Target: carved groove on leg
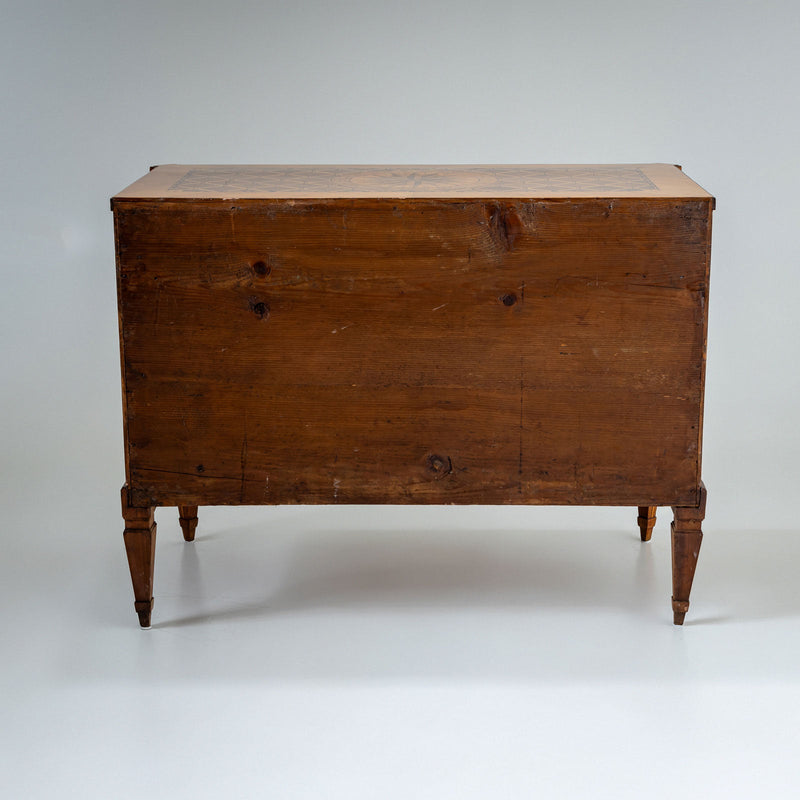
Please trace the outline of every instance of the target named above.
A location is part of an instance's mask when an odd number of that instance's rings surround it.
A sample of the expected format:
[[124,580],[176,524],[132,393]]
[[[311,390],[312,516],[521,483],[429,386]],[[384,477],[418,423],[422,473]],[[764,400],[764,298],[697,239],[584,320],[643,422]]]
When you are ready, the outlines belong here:
[[198,506],[179,506],[179,520],[185,541],[190,542],[194,541],[198,520],[197,516]]
[[672,603],[674,624],[682,625],[689,607],[689,600],[698,557],[703,537],[701,528],[705,513],[707,495],[705,487],[701,482],[698,497],[698,507],[674,507],[674,520],[671,525],[672,537],[672,554],[673,588]]
[[125,521],[124,540],[133,587],[135,602],[135,607],[141,627],[149,627],[153,602],[153,584],[156,534],[156,526],[153,507],[138,508],[129,506],[128,485],[122,487],[122,515]]
[[637,520],[640,530],[641,542],[647,542],[651,540],[652,533],[656,520],[656,516],[657,506],[639,506],[638,511],[639,515]]

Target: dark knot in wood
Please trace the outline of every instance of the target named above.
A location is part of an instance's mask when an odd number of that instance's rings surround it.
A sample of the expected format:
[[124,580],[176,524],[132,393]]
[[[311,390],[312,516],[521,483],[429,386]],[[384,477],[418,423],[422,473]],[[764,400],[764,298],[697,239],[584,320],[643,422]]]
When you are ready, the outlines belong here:
[[487,204],[486,209],[489,225],[489,229],[494,240],[500,245],[503,250],[510,251],[514,249],[515,241],[522,232],[523,228],[522,222],[514,207],[501,203],[496,202]]
[[427,465],[429,470],[436,474],[437,478],[438,479],[452,473],[453,469],[451,459],[446,456],[442,456],[435,454],[430,454],[427,458]]
[[261,319],[265,319],[269,316],[270,308],[266,303],[255,298],[251,298],[249,304],[250,310]]

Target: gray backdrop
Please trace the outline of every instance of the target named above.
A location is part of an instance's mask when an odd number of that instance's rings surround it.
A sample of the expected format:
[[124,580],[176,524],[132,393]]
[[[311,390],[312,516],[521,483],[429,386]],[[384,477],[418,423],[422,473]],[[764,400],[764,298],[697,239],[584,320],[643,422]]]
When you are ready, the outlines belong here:
[[[798,162],[797,150],[800,5],[795,2],[651,2],[644,0],[533,2],[246,2],[81,0],[65,3],[2,2],[0,61],[3,183],[0,247],[3,280],[0,295],[0,464],[2,503],[60,505],[60,534],[75,534],[81,515],[117,514],[123,471],[112,227],[108,198],[155,164],[171,162],[378,163],[675,162],[719,199],[714,226],[704,468],[710,498],[707,529],[794,527],[800,439],[796,418],[798,381]],[[558,525],[596,525],[598,518],[562,509]]]

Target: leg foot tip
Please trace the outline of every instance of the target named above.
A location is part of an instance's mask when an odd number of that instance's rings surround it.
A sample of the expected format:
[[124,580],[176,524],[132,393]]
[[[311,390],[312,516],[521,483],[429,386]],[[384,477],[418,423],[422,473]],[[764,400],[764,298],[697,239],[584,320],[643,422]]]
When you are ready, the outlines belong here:
[[151,615],[153,604],[152,598],[150,601],[135,601],[135,609],[139,619],[139,623],[142,628],[149,628],[151,625]]
[[189,542],[194,541],[196,528],[198,523],[197,506],[182,506],[178,506],[179,514],[179,522],[183,533],[184,541]]
[[179,522],[182,530],[184,540],[187,542],[193,542],[195,539],[195,533],[198,522],[198,518],[180,518]]
[[652,534],[652,530],[648,531],[642,530],[640,533],[642,543],[643,542],[647,542],[651,541]]
[[686,614],[689,608],[689,601],[680,601],[673,598],[672,602],[673,614],[673,621],[675,625],[683,625]]

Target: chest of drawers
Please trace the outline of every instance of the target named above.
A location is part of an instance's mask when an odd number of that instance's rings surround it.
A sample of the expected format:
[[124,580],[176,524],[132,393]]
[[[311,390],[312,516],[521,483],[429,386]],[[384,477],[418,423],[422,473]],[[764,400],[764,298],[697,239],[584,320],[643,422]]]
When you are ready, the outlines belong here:
[[574,166],[160,166],[111,199],[115,226],[123,393],[126,484],[122,491],[124,536],[140,623],[151,624],[156,506],[177,506],[185,538],[193,540],[198,506],[222,504],[348,503],[629,505],[637,508],[642,540],[649,539],[658,506],[672,506],[674,622],[683,622],[702,534],[705,494],[700,474],[712,197],[671,164]]

